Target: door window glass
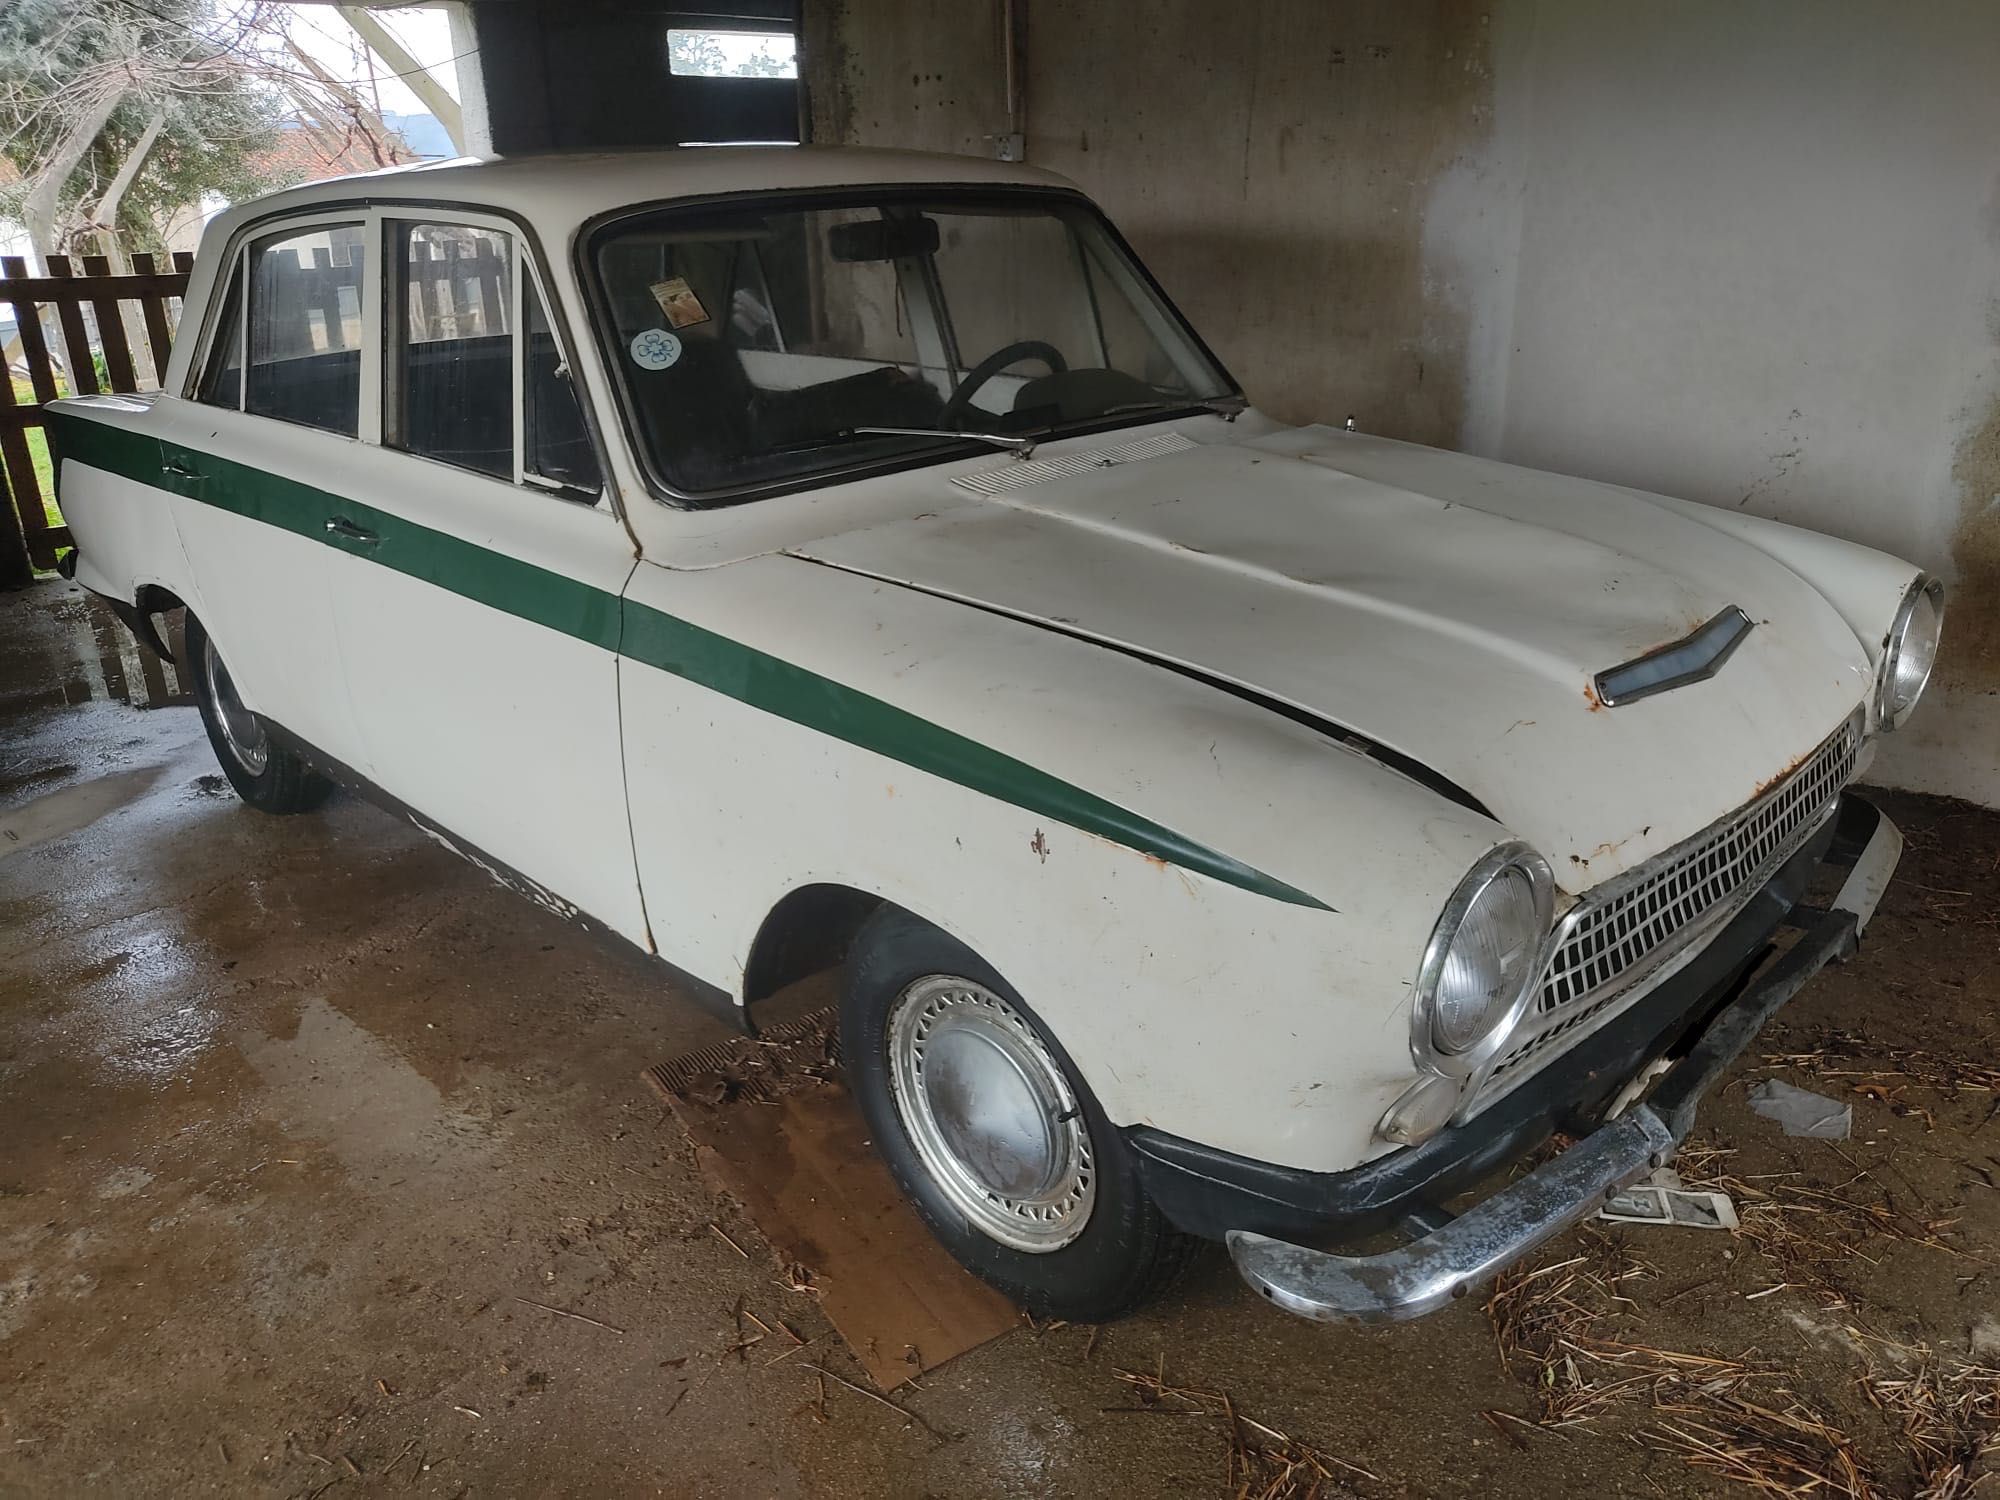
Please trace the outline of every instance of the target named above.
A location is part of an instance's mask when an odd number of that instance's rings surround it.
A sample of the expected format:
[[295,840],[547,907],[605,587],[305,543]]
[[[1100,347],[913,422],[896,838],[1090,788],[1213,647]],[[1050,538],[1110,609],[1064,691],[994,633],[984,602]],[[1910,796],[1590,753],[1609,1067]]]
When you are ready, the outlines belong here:
[[461,225],[408,223],[396,236],[402,273],[402,337],[398,343],[396,378],[397,407],[391,428],[396,446],[420,455],[509,480],[514,477],[513,258],[511,238],[497,231]]
[[240,260],[229,276],[222,313],[218,320],[209,353],[209,363],[198,390],[197,400],[209,404],[240,410],[242,399],[241,365],[242,349],[242,274]]
[[292,231],[259,239],[250,246],[250,300],[249,357],[244,406],[247,411],[351,436],[357,434],[363,326],[361,287],[367,251],[361,225],[336,225]]
[[579,401],[535,282],[530,278],[523,283],[524,361],[523,392],[524,414],[523,476],[595,495],[601,488],[601,477]]

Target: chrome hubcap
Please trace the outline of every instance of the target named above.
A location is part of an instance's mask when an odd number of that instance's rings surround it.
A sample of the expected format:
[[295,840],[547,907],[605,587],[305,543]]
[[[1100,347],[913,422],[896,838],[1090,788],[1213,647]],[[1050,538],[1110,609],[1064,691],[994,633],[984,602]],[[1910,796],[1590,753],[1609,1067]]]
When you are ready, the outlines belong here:
[[1036,1254],[1060,1249],[1084,1230],[1094,1201],[1095,1176],[1089,1137],[1076,1099],[1060,1068],[1025,1017],[992,991],[957,976],[933,975],[915,981],[897,998],[887,1023],[891,1081],[897,1112],[927,1169],[956,1208],[981,1232],[1012,1248]]
[[269,743],[263,724],[240,701],[228,671],[211,638],[204,641],[204,669],[209,683],[216,719],[232,756],[245,771],[254,776],[262,773],[268,763]]

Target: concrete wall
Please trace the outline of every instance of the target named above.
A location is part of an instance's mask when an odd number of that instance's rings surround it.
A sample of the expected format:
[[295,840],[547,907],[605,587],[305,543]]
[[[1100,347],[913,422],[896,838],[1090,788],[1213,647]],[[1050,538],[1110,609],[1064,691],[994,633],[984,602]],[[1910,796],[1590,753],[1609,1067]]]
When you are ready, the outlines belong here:
[[[1683,0],[1671,7],[1578,0],[1348,4],[1259,0],[1227,10],[1183,0],[1137,8],[1027,0],[1027,159],[1071,175],[1103,202],[1260,405],[1292,421],[1355,415],[1363,428],[1743,508],[1890,548],[1954,582],[1946,659],[1931,698],[1878,763],[1878,778],[2000,804],[2000,93],[2000,5],[1869,0]],[[996,0],[850,0],[806,6],[805,59],[816,138],[983,153],[1006,124]]]
[[1929,701],[1886,749],[1877,777],[2000,805],[2000,5],[1682,0],[1671,6],[1540,0],[1499,7],[1494,44],[1495,123],[1487,142],[1438,179],[1428,200],[1426,257],[1442,279],[1472,290],[1464,446],[1526,464],[1606,478],[1834,532],[1915,559],[1953,581],[1946,653]]
[[[1452,442],[1464,416],[1464,320],[1448,301],[1426,293],[1420,231],[1429,184],[1484,136],[1490,112],[1481,7],[1468,3],[1261,4],[1228,12],[1202,0],[1164,0],[1138,8],[1079,0],[1028,0],[1026,59],[1028,160],[1070,175],[1095,195],[1261,407],[1292,421],[1354,412],[1363,426],[1428,442]],[[992,155],[990,136],[1007,130],[997,4],[963,0],[849,0],[841,6],[806,3],[804,15],[805,68],[817,139]]]

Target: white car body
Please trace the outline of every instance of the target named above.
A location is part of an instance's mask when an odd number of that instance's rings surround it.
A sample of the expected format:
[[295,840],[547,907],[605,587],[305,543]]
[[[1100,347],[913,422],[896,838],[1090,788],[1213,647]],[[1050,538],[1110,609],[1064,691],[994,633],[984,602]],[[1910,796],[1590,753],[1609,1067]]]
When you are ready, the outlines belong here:
[[[574,247],[593,219],[629,204],[856,183],[1069,185],[1048,173],[1001,163],[849,151],[723,150],[438,166],[312,185],[228,211],[208,227],[162,394],[61,404],[62,506],[79,544],[75,577],[117,602],[183,601],[224,648],[242,701],[418,813],[452,842],[722,991],[739,1005],[756,998],[759,938],[793,892],[827,886],[898,904],[963,941],[1032,1001],[1116,1126],[1146,1127],[1281,1168],[1337,1173],[1392,1151],[1379,1122],[1413,1083],[1411,988],[1440,913],[1475,860],[1517,838],[1547,857],[1559,912],[1730,817],[1855,721],[1865,759],[1886,641],[1919,570],[1873,550],[1733,513],[1350,432],[1206,412],[1044,442],[1030,458],[986,450],[722,508],[688,509],[656,494],[625,428]],[[370,373],[356,436],[314,431],[193,399],[219,277],[252,227],[331,214],[366,227],[415,213],[500,226],[533,262],[598,441],[605,493],[591,506],[381,446]],[[1612,708],[1597,700],[1595,675],[1693,631],[1735,604],[1754,626],[1709,678]],[[320,522],[352,514],[384,535],[379,554],[329,543]]]

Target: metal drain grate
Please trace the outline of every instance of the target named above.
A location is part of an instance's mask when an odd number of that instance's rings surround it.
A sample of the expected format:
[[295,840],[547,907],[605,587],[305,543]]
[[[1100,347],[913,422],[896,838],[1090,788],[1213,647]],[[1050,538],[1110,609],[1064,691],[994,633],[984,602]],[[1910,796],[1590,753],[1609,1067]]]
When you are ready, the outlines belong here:
[[769,1104],[801,1082],[823,1080],[838,1071],[834,1010],[827,1008],[765,1030],[756,1036],[734,1037],[646,1068],[641,1075],[648,1084],[671,1100],[713,1105],[742,1100]]

